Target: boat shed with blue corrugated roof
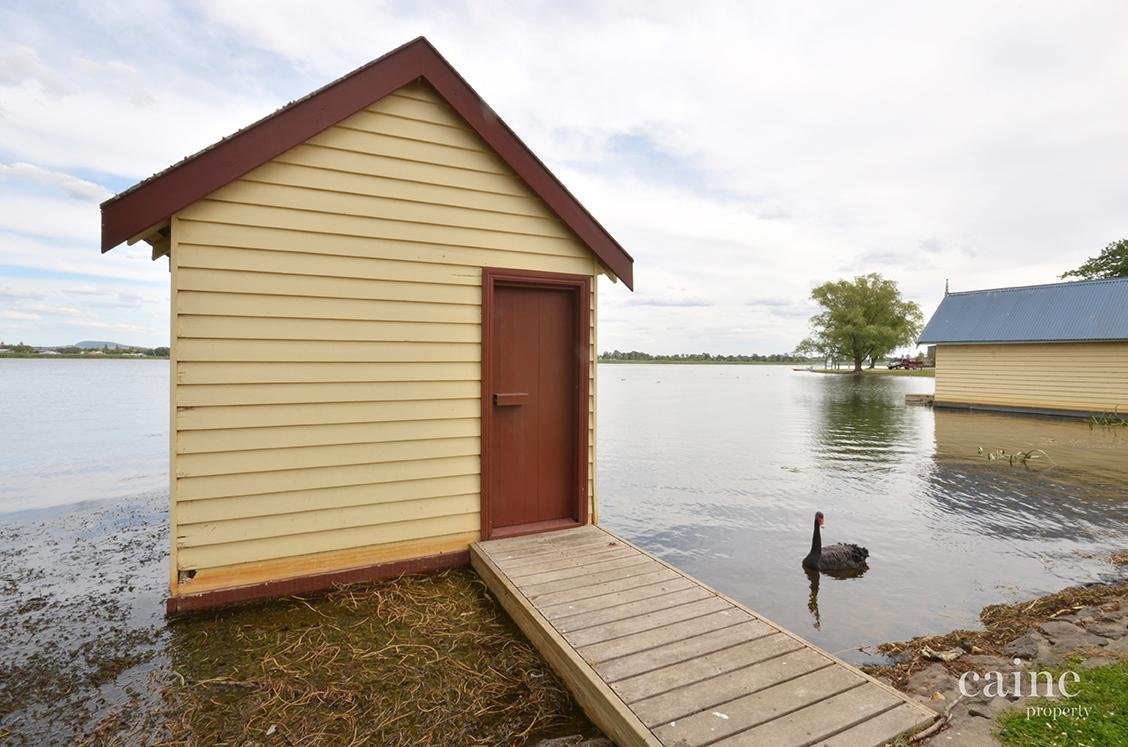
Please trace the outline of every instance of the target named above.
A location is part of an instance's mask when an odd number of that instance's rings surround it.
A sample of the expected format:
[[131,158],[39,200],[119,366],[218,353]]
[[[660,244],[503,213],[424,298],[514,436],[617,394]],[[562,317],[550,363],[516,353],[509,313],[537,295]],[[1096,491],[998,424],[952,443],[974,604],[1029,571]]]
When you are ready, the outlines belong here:
[[936,345],[936,406],[1022,411],[1041,414],[1089,415],[1128,410],[1128,278],[1109,279],[948,293],[918,339],[919,344]]

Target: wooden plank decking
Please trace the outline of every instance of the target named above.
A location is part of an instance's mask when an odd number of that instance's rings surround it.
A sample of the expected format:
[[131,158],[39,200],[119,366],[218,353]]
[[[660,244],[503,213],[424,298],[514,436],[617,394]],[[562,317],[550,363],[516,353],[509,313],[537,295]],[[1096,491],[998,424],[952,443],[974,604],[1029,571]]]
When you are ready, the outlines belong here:
[[600,527],[586,527],[477,543],[471,547],[471,563],[504,607],[562,678],[592,720],[619,745],[880,745],[931,724],[936,714]]

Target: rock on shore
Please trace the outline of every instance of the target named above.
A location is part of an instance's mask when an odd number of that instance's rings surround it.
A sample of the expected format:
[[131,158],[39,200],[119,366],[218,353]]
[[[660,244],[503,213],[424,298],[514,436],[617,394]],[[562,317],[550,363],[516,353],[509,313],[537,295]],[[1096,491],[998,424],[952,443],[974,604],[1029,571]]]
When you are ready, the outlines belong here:
[[[1033,622],[1028,630],[1005,642],[995,654],[973,643],[975,633],[969,633],[961,655],[949,662],[926,662],[915,652],[907,663],[912,673],[899,682],[884,678],[922,703],[948,717],[947,726],[929,738],[928,744],[956,744],[966,747],[999,744],[994,736],[998,716],[1009,710],[1023,708],[1032,695],[1028,691],[1014,692],[1013,672],[1024,673],[1019,684],[1030,683],[1026,672],[1048,670],[1078,659],[1078,671],[1128,659],[1128,585],[1107,587],[1109,593],[1099,603],[1071,606],[1041,622]],[[985,695],[981,690],[985,676],[995,672],[1004,674],[1002,695]],[[959,686],[960,676],[973,671],[980,679],[967,675],[972,695],[962,695]],[[905,648],[918,653],[923,646],[910,642]]]

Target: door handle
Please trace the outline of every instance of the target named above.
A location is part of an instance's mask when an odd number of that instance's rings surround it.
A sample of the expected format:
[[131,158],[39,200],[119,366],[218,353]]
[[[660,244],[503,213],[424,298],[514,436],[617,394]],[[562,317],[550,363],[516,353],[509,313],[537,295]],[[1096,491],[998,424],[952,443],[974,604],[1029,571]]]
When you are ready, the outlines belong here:
[[517,392],[515,393],[495,393],[493,396],[495,406],[503,407],[519,406],[528,403],[528,393],[524,392]]

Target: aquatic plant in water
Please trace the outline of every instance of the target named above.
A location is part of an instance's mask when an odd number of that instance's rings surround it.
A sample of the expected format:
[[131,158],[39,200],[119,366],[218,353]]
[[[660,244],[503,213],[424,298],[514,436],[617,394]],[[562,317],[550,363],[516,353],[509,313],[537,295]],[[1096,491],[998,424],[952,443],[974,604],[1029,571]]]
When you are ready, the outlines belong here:
[[1099,416],[1089,416],[1088,423],[1091,430],[1097,426],[1108,427],[1128,427],[1128,418],[1120,414],[1118,405],[1110,412],[1105,413]]
[[1053,466],[1053,461],[1043,449],[1034,449],[1027,451],[1008,452],[1004,449],[1000,449],[988,451],[978,446],[978,454],[985,457],[989,461],[1006,461],[1012,466],[1019,464],[1026,467],[1030,467],[1032,462],[1039,460],[1044,460],[1048,462],[1048,466]]

